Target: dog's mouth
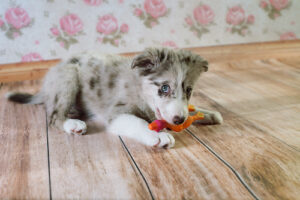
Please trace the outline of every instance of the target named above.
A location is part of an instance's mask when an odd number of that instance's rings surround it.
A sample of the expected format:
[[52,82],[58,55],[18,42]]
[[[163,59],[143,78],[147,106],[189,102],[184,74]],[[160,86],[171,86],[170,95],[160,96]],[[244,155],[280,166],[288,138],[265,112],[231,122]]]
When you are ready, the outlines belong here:
[[156,110],[155,114],[157,119],[159,120],[163,120],[163,118],[159,109],[157,107]]

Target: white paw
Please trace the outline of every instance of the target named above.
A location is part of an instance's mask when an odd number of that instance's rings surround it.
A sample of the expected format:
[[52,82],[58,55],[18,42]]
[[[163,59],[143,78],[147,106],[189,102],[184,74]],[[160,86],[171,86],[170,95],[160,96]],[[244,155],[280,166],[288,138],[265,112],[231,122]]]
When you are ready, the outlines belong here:
[[8,92],[3,96],[7,99],[8,99],[15,93],[13,92]]
[[66,132],[70,134],[76,134],[81,135],[85,133],[86,133],[87,127],[85,122],[80,120],[74,119],[69,119],[65,121],[63,126],[65,131]]
[[158,133],[159,141],[155,146],[156,147],[167,148],[171,148],[175,145],[175,141],[174,137],[170,134],[165,132],[160,132]]
[[212,119],[212,123],[215,124],[222,124],[223,123],[223,119],[222,115],[218,112],[215,112],[211,115]]

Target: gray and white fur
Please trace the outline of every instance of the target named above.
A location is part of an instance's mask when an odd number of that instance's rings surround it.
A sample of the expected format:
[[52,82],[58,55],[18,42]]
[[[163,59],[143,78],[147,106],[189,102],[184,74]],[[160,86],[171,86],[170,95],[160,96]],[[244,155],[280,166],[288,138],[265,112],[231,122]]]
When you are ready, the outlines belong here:
[[[49,71],[44,80],[42,88],[37,94],[33,95],[22,93],[10,93],[6,95],[9,100],[21,103],[38,104],[43,103],[46,107],[48,124],[63,130],[68,133],[83,134],[88,130],[85,121],[74,119],[74,115],[88,118],[102,123],[107,128],[108,132],[132,138],[146,145],[158,147],[172,147],[175,143],[173,136],[166,132],[156,132],[148,129],[148,123],[155,119],[163,119],[172,124],[182,124],[188,116],[188,104],[195,83],[201,73],[208,70],[208,63],[198,55],[185,50],[173,50],[162,48],[149,48],[133,58],[123,57],[116,55],[108,55],[93,53],[83,53],[60,63]],[[212,124],[222,124],[222,118],[219,112],[197,109],[205,114],[205,119],[199,123]]]

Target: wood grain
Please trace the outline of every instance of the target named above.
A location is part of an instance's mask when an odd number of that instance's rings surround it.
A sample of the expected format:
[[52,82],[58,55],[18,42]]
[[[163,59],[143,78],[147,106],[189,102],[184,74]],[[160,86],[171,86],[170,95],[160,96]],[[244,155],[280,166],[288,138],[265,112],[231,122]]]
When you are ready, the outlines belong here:
[[123,138],[127,147],[146,179],[155,199],[254,199],[232,172],[228,168],[191,136],[187,132],[173,133],[176,141],[175,148],[167,150],[147,148],[127,138]]
[[139,173],[123,148],[118,137],[101,132],[95,132],[90,129],[88,135],[81,136],[71,135],[53,129],[49,129],[49,142],[52,195],[54,199],[152,199],[146,186]]
[[[236,113],[243,114],[276,108],[279,106],[285,106],[299,103],[300,95],[299,89],[297,85],[298,76],[294,75],[292,76],[288,73],[271,71],[267,69],[252,69],[251,63],[257,67],[259,67],[249,60],[248,63],[236,63],[236,65],[248,67],[248,70],[233,70],[215,71],[212,73],[207,73],[203,75],[195,91],[204,93],[226,108]],[[224,69],[227,64],[218,64],[220,65],[224,65]],[[291,75],[294,72],[290,72]],[[280,73],[285,75],[280,75]]]
[[36,91],[36,88],[32,82],[27,82],[26,84],[16,83],[8,85],[4,84],[0,86],[0,155],[0,199],[45,199],[49,198],[49,187],[48,170],[47,155],[46,132],[46,122],[44,110],[41,106],[28,106],[20,105],[9,102],[4,99],[4,95],[8,90],[15,89],[20,89],[32,92]]
[[[50,172],[48,168],[46,119],[43,107],[13,104],[4,100],[3,95],[7,90],[20,90],[35,93],[40,86],[39,82],[28,81],[20,83],[0,84],[0,176],[0,199],[42,199],[49,198],[50,185],[53,199],[93,199],[97,198],[108,199],[151,199],[151,194],[157,199],[253,199],[253,197],[243,184],[243,182],[261,199],[299,199],[300,193],[300,101],[300,41],[279,43],[275,42],[260,44],[238,45],[215,47],[195,48],[194,51],[208,58],[211,63],[209,72],[204,74],[196,86],[192,103],[200,107],[221,111],[225,120],[223,125],[207,126],[191,126],[188,132],[174,133],[176,144],[175,148],[169,150],[149,148],[123,137],[125,148],[119,138],[94,129],[89,129],[89,134],[81,137],[66,134],[53,129],[48,129]],[[0,83],[18,79],[39,79],[58,60],[37,63],[17,64],[0,66]],[[237,177],[237,173],[241,176],[242,180]]]
[[[300,89],[300,78],[298,74],[300,73],[300,62],[298,65],[298,69],[292,66],[297,66],[297,60],[293,59],[290,61],[294,60],[294,63],[290,63],[289,65],[285,64],[278,59],[270,59],[268,60],[264,60],[263,62],[255,64],[259,67],[259,70],[254,70],[252,71],[254,76],[258,76],[261,78],[263,78],[274,82],[278,82],[282,84],[283,85],[287,85],[293,88]],[[298,60],[300,60],[299,57]],[[300,57],[300,52],[299,55]]]
[[[201,47],[187,48],[190,50],[200,55],[206,59],[211,63],[229,62],[253,59],[281,58],[285,59],[289,58],[298,57],[300,49],[300,40],[294,40],[292,41],[283,41],[267,42],[259,43],[243,44],[227,45],[219,46]],[[41,79],[45,75],[49,68],[54,66],[61,60],[55,59],[57,60],[52,60],[36,62],[28,63],[22,63],[4,64],[0,65],[0,82],[4,82],[26,80],[32,80]],[[132,52],[130,53],[126,53],[120,54],[126,56],[133,56],[139,52]]]
[[294,40],[292,41],[276,41],[272,42],[250,43],[241,44],[227,45],[216,46],[189,48],[193,51],[198,54],[203,56],[211,62],[220,62],[237,61],[245,59],[248,60],[258,59],[279,58],[285,58],[298,57],[299,55],[300,44],[300,40]]
[[[252,61],[242,62],[239,65],[237,61],[230,66],[239,66],[239,68],[221,71],[217,70],[212,73],[207,75],[205,74],[198,85],[196,92],[201,92],[207,95],[229,110],[240,115],[244,115],[251,114],[252,118],[257,122],[266,118],[270,120],[269,126],[273,123],[275,127],[279,123],[284,127],[284,124],[279,121],[288,121],[295,124],[299,123],[296,119],[300,115],[290,110],[284,114],[284,110],[300,103],[300,77],[295,68],[283,65],[275,59],[271,59],[263,62]],[[297,138],[295,138],[295,132],[299,132],[296,127],[289,129],[281,129],[277,126],[277,130],[283,130],[276,133],[273,131],[268,131],[274,136],[297,148]],[[272,121],[272,117],[268,116],[272,113],[275,121]],[[289,112],[292,116],[288,116]]]
[[285,107],[267,111],[261,111],[249,114],[242,115],[247,119],[260,127],[263,131],[272,135],[278,138],[282,141],[291,146],[300,152],[300,135],[299,137],[300,129],[300,104],[295,105],[287,106]]
[[299,56],[297,57],[287,57],[289,58],[281,57],[276,59],[278,63],[280,63],[286,67],[290,67],[298,70],[300,69],[300,63]]
[[[251,69],[246,71],[221,72],[210,75],[199,81],[192,102],[196,105],[220,111],[223,115],[225,119],[224,124],[216,126],[194,126],[189,129],[200,139],[235,168],[242,176],[246,182],[261,199],[297,199],[300,195],[299,191],[300,183],[300,153],[293,147],[293,143],[287,145],[294,135],[299,141],[299,118],[299,113],[295,113],[293,118],[288,118],[292,126],[284,126],[284,122],[280,123],[285,127],[278,130],[274,125],[274,129],[268,129],[265,125],[252,120],[261,112],[270,112],[269,115],[276,113],[276,109],[281,109],[299,102],[299,91],[295,88],[267,78],[255,74],[256,80],[251,73]],[[271,126],[273,118],[276,119],[276,115],[264,120],[271,120],[267,123]],[[295,134],[283,135],[293,130]],[[265,117],[263,115],[257,117],[257,121]],[[280,121],[280,117],[274,123]],[[286,128],[285,132],[281,131]]]
[[210,126],[202,127],[192,127],[190,129],[197,137],[208,145],[218,154],[237,170],[246,182],[258,196],[263,199],[296,199],[299,197],[300,177],[299,171],[300,161],[300,157],[299,152],[291,148],[262,130],[258,126],[240,119],[230,120],[231,121],[226,120],[222,126],[214,127]]
[[19,81],[26,80],[35,80],[43,78],[49,69],[51,67],[55,66],[60,60],[56,59],[56,60],[43,61],[26,63],[22,63],[4,64],[0,65],[0,83],[3,82]]
[[[300,48],[300,40],[294,40],[290,41],[280,41],[262,42],[250,43],[238,44],[224,45],[201,47],[192,47],[187,49],[192,51],[202,56],[212,63],[234,61],[239,61],[244,59],[249,60],[258,59],[279,58],[283,58],[285,59],[294,57],[298,57]],[[123,55],[127,56],[131,56],[139,52],[135,52],[131,53],[124,53]]]

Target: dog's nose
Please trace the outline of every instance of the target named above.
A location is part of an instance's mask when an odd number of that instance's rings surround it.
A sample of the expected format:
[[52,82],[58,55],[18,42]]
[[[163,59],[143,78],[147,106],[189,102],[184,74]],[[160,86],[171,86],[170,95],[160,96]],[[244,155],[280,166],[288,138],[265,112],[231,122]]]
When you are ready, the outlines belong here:
[[185,121],[185,117],[175,116],[173,119],[173,123],[177,125],[181,124]]

